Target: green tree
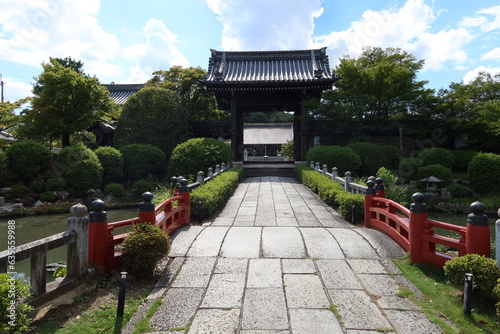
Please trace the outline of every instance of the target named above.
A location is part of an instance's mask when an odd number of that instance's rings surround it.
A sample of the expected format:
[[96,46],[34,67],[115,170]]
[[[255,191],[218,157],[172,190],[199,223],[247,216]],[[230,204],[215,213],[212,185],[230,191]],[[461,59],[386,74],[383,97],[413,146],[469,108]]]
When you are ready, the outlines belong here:
[[36,139],[47,139],[51,141],[57,138],[61,139],[63,148],[70,145],[70,135],[80,131],[84,131],[101,118],[106,116],[108,112],[114,110],[112,101],[106,88],[100,84],[97,78],[85,75],[82,71],[83,64],[68,58],[64,59],[50,58],[49,63],[42,63],[43,72],[36,78],[33,90],[35,96],[32,101],[32,108],[26,111],[22,133],[25,137]]
[[340,60],[340,64],[335,68],[335,72],[340,78],[334,83],[335,89],[323,93],[321,102],[316,100],[316,105],[312,105],[313,113],[317,118],[338,119],[350,119],[354,118],[363,119],[386,119],[418,113],[420,114],[432,112],[438,101],[433,90],[423,88],[427,81],[420,81],[416,80],[417,72],[423,68],[424,60],[418,60],[412,55],[397,48],[388,48],[384,50],[377,47],[367,47],[357,60],[346,56]]
[[0,131],[3,131],[11,129],[16,126],[21,122],[21,116],[15,112],[30,100],[30,98],[25,98],[19,100],[12,103],[10,102],[6,102],[0,103]]
[[153,73],[153,78],[146,83],[147,86],[152,86],[159,87],[171,90],[177,93],[180,97],[180,110],[189,121],[215,121],[228,119],[229,115],[217,109],[216,99],[213,93],[208,91],[204,85],[200,82],[207,72],[199,67],[190,67],[185,69],[180,66],[172,66],[168,71],[161,70]]

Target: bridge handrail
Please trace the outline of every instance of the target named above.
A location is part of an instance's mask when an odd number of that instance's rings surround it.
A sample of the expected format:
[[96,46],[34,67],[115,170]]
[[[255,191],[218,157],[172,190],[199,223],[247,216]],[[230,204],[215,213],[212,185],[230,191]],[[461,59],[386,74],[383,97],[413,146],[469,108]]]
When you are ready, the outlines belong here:
[[[394,240],[406,251],[410,251],[410,257],[413,263],[427,262],[437,266],[444,266],[445,262],[455,256],[436,251],[436,245],[442,245],[458,249],[458,256],[474,253],[490,257],[490,242],[484,242],[490,239],[490,235],[484,203],[476,202],[471,204],[472,213],[468,217],[468,222],[466,227],[459,226],[434,220],[428,218],[427,207],[423,201],[424,195],[416,192],[412,197],[414,203],[410,206],[410,210],[396,202],[385,198],[385,192],[383,188],[383,180],[377,178],[377,188],[373,179],[367,182],[368,189],[365,198],[365,227],[375,228],[383,232]],[[435,234],[434,227],[460,233],[461,238],[457,239]]]

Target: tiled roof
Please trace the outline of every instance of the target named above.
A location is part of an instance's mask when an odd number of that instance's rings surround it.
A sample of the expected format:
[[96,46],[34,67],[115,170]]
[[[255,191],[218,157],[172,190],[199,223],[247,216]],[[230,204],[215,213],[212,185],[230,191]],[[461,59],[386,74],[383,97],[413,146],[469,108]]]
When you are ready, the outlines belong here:
[[105,84],[104,86],[108,89],[110,93],[109,95],[115,102],[119,104],[123,104],[135,93],[144,87],[144,84]]
[[286,123],[284,124],[244,124],[244,132],[243,136],[245,145],[262,145],[281,144],[285,144],[289,141],[293,140],[293,125]]
[[325,47],[321,49],[286,51],[220,51],[212,50],[212,55],[209,61],[208,73],[203,81],[210,89],[247,89],[251,87],[259,89],[268,87],[272,89],[285,89],[289,87],[297,88],[301,87],[322,86],[330,88],[335,78],[330,69]]

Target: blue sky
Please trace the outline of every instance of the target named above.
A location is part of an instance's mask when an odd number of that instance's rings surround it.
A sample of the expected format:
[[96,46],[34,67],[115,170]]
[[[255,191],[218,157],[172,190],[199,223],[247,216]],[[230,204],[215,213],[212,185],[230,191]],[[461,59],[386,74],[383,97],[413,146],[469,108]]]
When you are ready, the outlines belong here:
[[365,45],[381,47],[398,47],[425,61],[425,67],[419,74],[419,79],[429,81],[427,88],[447,88],[451,82],[470,81],[481,71],[500,73],[500,6],[497,0],[388,0],[143,0],[139,1],[115,0],[0,0],[0,72],[5,83],[5,99],[12,101],[30,95],[34,77],[41,73],[41,63],[49,61],[49,57],[71,57],[84,62],[84,71],[99,78],[102,83],[142,83],[149,79],[154,70],[166,70],[174,65],[207,67],[211,49],[222,50],[283,50],[327,47],[332,69],[343,55],[358,57]]

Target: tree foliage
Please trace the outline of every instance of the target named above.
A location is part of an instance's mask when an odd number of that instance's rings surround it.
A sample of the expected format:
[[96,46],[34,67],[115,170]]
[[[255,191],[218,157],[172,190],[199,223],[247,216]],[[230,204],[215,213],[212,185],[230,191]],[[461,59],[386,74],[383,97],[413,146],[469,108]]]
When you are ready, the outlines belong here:
[[384,50],[377,47],[367,47],[357,60],[346,55],[340,60],[340,64],[336,67],[335,72],[340,78],[334,83],[335,89],[323,93],[322,102],[313,107],[315,116],[320,118],[339,119],[365,118],[374,119],[386,119],[418,113],[430,112],[437,102],[433,90],[423,88],[427,81],[417,81],[416,76],[418,71],[422,69],[424,61],[418,60],[412,55],[397,48],[388,48]]
[[227,119],[228,115],[218,110],[214,94],[208,91],[204,85],[200,82],[206,74],[205,70],[199,67],[190,67],[185,69],[180,66],[174,66],[166,71],[164,70],[153,72],[153,78],[146,83],[147,86],[161,87],[176,92],[180,98],[180,110],[184,116],[190,121],[214,121]]
[[36,78],[33,90],[34,96],[31,109],[26,110],[23,121],[25,124],[22,129],[22,134],[28,138],[53,140],[57,138],[61,138],[63,147],[70,145],[70,134],[85,130],[113,109],[113,103],[106,88],[100,84],[98,78],[86,76],[82,71],[83,64],[70,58],[63,59],[51,58],[48,63],[42,63],[43,72]]

